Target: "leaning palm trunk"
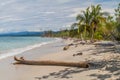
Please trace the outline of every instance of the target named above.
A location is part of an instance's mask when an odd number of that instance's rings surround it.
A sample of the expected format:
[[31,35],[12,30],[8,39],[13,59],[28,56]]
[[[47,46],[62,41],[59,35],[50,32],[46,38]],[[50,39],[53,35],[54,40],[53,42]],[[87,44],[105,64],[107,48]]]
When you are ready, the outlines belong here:
[[94,35],[96,31],[96,29],[98,26],[97,25],[99,24],[93,23],[92,22],[91,29],[91,42],[94,42]]
[[87,62],[77,62],[79,63],[71,62],[65,62],[51,61],[36,61],[24,60],[22,56],[19,60],[17,57],[14,57],[14,60],[18,62],[13,63],[16,64],[20,64],[33,65],[45,65],[58,66],[62,66],[75,67],[86,68],[90,67],[89,66]]
[[93,42],[94,36],[94,31],[92,27],[91,38],[91,42]]
[[81,32],[80,36],[82,41],[84,40]]
[[86,41],[86,27],[85,25],[84,34],[84,38]]

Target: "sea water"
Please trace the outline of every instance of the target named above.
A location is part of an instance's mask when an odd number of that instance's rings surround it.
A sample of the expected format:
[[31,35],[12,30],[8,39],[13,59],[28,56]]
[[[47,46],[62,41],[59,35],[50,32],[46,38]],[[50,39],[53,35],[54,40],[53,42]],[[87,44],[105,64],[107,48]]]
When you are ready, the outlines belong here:
[[54,38],[50,38],[36,37],[0,37],[0,59],[1,59],[11,56],[19,54],[23,52],[34,48],[39,47],[43,45],[48,44],[59,40]]

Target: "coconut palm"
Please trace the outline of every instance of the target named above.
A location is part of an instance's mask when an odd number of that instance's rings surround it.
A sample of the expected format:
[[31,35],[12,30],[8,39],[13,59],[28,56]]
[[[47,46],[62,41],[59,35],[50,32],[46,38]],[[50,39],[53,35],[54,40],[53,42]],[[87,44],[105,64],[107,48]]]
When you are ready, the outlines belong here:
[[99,28],[101,26],[102,22],[106,22],[106,18],[103,16],[106,16],[110,13],[104,12],[102,12],[102,9],[100,5],[95,5],[97,6],[92,5],[91,8],[91,13],[90,14],[92,15],[91,26],[91,41],[94,37],[94,33],[96,32],[97,28]]
[[69,36],[71,37],[75,37],[77,34],[76,28],[75,28],[77,24],[78,23],[75,23],[71,25],[71,29],[69,31]]
[[116,26],[116,33],[115,33],[117,41],[118,40],[120,40],[120,4],[119,2],[117,9],[115,9],[116,23],[117,21]]
[[80,23],[74,23],[71,25],[71,29],[72,28],[76,29],[77,27],[78,38],[81,38],[79,39],[83,40],[83,38],[82,34],[84,30],[84,26],[79,22]]
[[117,9],[115,9],[115,14],[117,22],[120,23],[120,4],[119,2]]
[[[82,11],[83,14],[79,14],[79,15],[77,15],[76,20],[78,21],[78,29],[80,33],[80,30],[83,30],[82,32],[84,32],[84,39],[87,35],[86,35],[87,34],[87,29],[89,33],[89,29],[88,28],[90,27],[90,22],[92,22],[90,21],[91,20],[91,14],[90,13],[89,7],[85,11]],[[79,29],[82,28],[82,29]],[[84,30],[83,29],[84,29]]]
[[114,40],[114,39],[113,35],[112,35],[115,29],[115,23],[116,25],[115,21],[114,21],[112,16],[108,16],[106,19],[105,25],[103,27],[102,25],[102,30],[100,30],[104,33],[102,34],[105,40],[106,39],[110,39]]
[[[108,15],[108,13],[106,12],[102,12],[101,6],[99,5],[96,6],[92,5],[93,6],[89,7],[84,11],[82,11],[82,14],[77,15],[76,20],[79,22],[72,24],[74,25],[71,25],[76,27],[77,25],[78,29],[78,33],[81,34],[83,33],[84,34],[84,38],[91,36],[91,40],[93,40],[94,36],[95,31],[96,33],[97,27],[98,29],[101,25],[101,22],[103,25],[103,21],[105,24],[106,20],[106,19],[104,15]],[[87,34],[88,33],[90,34]]]

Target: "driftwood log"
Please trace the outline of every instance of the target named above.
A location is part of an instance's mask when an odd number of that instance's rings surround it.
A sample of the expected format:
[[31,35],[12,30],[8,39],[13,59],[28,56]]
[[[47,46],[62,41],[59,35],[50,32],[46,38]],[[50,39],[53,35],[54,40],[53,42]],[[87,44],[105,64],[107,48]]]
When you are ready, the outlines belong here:
[[13,63],[16,64],[20,64],[33,65],[46,65],[50,66],[48,65],[53,66],[61,66],[74,67],[87,68],[89,67],[89,64],[86,62],[75,62],[77,63],[73,62],[65,62],[51,61],[36,61],[30,60],[26,60],[22,57],[18,59],[17,57],[14,57],[14,60],[18,62]]

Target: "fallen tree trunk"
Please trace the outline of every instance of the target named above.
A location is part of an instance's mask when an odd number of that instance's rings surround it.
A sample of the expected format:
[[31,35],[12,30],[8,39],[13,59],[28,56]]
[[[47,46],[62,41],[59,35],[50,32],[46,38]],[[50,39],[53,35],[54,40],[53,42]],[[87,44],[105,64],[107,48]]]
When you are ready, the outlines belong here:
[[74,67],[87,68],[89,67],[89,64],[86,62],[76,62],[78,63],[72,62],[65,62],[51,61],[36,61],[30,60],[32,61],[28,60],[24,60],[24,58],[22,57],[18,59],[17,57],[14,57],[14,60],[18,62],[13,63],[16,64],[20,64],[33,65],[45,65],[58,66],[63,66]]

